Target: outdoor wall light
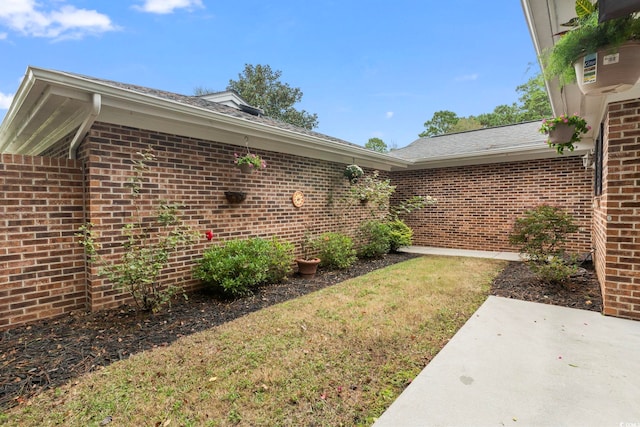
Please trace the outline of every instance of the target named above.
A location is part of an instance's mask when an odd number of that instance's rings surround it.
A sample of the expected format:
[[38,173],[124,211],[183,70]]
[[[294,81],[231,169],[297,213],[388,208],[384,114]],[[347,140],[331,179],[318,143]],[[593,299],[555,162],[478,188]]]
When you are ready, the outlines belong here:
[[593,151],[588,151],[583,157],[582,155],[582,160],[584,168],[587,169],[594,166],[593,159]]

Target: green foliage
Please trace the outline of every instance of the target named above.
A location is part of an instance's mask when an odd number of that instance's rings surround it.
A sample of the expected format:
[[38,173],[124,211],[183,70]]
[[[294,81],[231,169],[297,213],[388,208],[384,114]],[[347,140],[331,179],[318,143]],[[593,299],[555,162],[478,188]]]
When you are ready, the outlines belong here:
[[318,256],[321,260],[321,266],[331,268],[344,269],[350,267],[357,259],[352,239],[348,236],[335,232],[329,232],[323,234],[313,241],[313,245],[318,254]]
[[379,258],[390,252],[390,235],[391,231],[389,225],[385,222],[377,220],[370,220],[362,224],[359,231],[360,239],[362,243],[358,251],[358,256],[362,258]]
[[426,130],[419,134],[419,137],[430,137],[450,133],[452,128],[455,126],[459,119],[456,113],[446,110],[440,110],[442,111],[437,111],[433,114],[432,118],[424,123]]
[[568,278],[575,270],[575,258],[566,255],[562,245],[567,239],[569,234],[576,232],[578,228],[574,223],[571,215],[559,208],[546,205],[542,205],[534,209],[527,211],[523,217],[517,219],[509,236],[510,243],[517,246],[526,257],[526,261],[530,264],[531,269],[535,272],[544,280],[550,283],[561,282]]
[[390,206],[388,218],[392,221],[398,219],[399,215],[408,214],[426,207],[437,204],[437,199],[431,196],[412,196],[407,199],[394,206]]
[[450,133],[454,133],[463,132],[480,129],[483,128],[483,124],[474,116],[468,117],[460,117],[456,123],[456,124],[451,127]]
[[100,246],[93,230],[93,224],[89,223],[82,226],[76,234],[80,244],[84,246],[89,262],[99,265],[98,274],[106,277],[118,287],[129,292],[138,308],[144,310],[157,311],[175,295],[179,289],[171,285],[163,287],[158,283],[158,279],[169,263],[170,257],[178,248],[194,244],[197,239],[196,233],[179,219],[179,205],[160,203],[155,218],[151,220],[145,219],[138,203],[140,199],[145,175],[149,170],[147,163],[156,159],[151,152],[139,153],[142,159],[134,161],[134,175],[128,183],[134,203],[134,211],[131,215],[130,221],[123,226],[122,233],[126,240],[123,244],[124,252],[118,260],[113,261],[102,256],[99,252]]
[[383,221],[377,220],[371,220],[362,224],[359,231],[360,240],[362,242],[358,252],[358,256],[364,258],[379,258],[390,252],[395,252],[401,247],[411,245],[412,241],[413,231],[401,220],[397,218]]
[[384,153],[388,151],[388,148],[386,144],[382,139],[373,137],[375,138],[370,138],[366,144],[365,143],[365,148],[372,150],[377,152]]
[[540,72],[515,89],[520,96],[518,103],[497,105],[491,113],[484,113],[477,116],[458,117],[456,113],[449,111],[436,111],[431,120],[424,123],[426,130],[418,136],[423,137],[429,137],[438,135],[513,124],[526,121],[537,120],[550,116],[552,112],[545,85],[544,77]]
[[317,114],[310,114],[304,110],[299,111],[292,107],[301,101],[303,94],[299,88],[294,88],[287,84],[280,82],[281,70],[273,71],[269,65],[254,65],[246,64],[243,72],[239,74],[237,80],[230,80],[226,90],[234,90],[251,105],[263,109],[267,116],[290,124],[308,129],[312,129],[318,126]]
[[369,205],[382,211],[386,211],[389,205],[389,201],[391,196],[397,187],[390,184],[390,179],[383,179],[379,177],[379,171],[375,171],[371,174],[365,175],[364,177],[359,179],[358,182],[349,189],[349,196],[354,200],[370,203]]
[[387,226],[389,227],[389,236],[390,252],[396,252],[400,247],[409,246],[413,243],[412,242],[413,230],[408,226],[400,219],[396,218],[387,222]]
[[597,8],[585,0],[576,2],[576,12],[578,16],[565,25],[575,27],[564,34],[543,56],[545,76],[550,80],[557,77],[561,85],[572,83],[576,81],[575,70],[573,64],[580,58],[587,54],[596,52],[604,48],[615,49],[626,41],[635,40],[640,40],[640,18],[633,15],[609,20],[599,24]]
[[290,273],[293,257],[294,248],[291,243],[279,241],[275,238],[268,240],[260,238],[230,240],[221,246],[213,246],[206,250],[194,269],[194,276],[206,285],[223,294],[234,297],[249,295],[257,287],[264,284],[281,282]]
[[585,119],[576,114],[569,116],[563,115],[560,116],[544,119],[539,130],[542,133],[549,134],[556,130],[560,126],[573,126],[573,133],[568,141],[562,141],[552,142],[551,137],[546,141],[550,147],[555,148],[558,154],[563,154],[565,149],[572,151],[574,150],[574,144],[580,141],[582,135],[587,133],[591,128],[587,123]]
[[493,112],[489,113],[481,114],[476,117],[483,127],[494,127],[522,122],[521,109],[515,102],[510,105],[504,104],[494,108]]
[[350,183],[355,184],[358,180],[358,179],[364,175],[364,173],[363,169],[359,166],[355,164],[350,164],[352,165],[347,165],[343,173],[344,176],[348,179]]
[[519,121],[529,121],[538,120],[542,118],[551,116],[553,113],[546,88],[544,77],[542,73],[537,73],[526,82],[516,88],[516,92],[520,94],[519,101],[520,114]]

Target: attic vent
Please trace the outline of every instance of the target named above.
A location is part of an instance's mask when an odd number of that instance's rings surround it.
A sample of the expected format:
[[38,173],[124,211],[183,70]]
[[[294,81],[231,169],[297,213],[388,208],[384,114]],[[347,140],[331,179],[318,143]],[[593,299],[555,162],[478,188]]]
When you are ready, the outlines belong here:
[[255,116],[260,116],[264,113],[261,109],[253,107],[248,105],[243,104],[239,104],[239,109],[244,112],[248,113]]

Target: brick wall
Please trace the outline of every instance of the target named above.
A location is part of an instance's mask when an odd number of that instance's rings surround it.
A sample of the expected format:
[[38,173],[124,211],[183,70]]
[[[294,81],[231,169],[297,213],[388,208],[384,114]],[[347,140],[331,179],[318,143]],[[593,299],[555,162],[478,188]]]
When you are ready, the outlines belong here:
[[[241,152],[247,148],[135,129],[96,123],[79,150],[79,158],[85,159],[87,170],[87,203],[88,215],[103,246],[103,255],[116,258],[121,252],[122,239],[120,229],[131,213],[130,190],[124,185],[133,173],[133,164],[137,152],[150,148],[156,156],[156,162],[151,164],[150,182],[143,186],[142,199],[147,209],[155,206],[153,201],[160,199],[183,204],[182,217],[186,223],[199,230],[202,240],[192,250],[174,259],[170,266],[170,273],[162,278],[164,284],[180,282],[187,290],[199,285],[191,278],[191,269],[206,247],[232,238],[277,236],[281,239],[295,243],[299,254],[306,229],[315,235],[328,231],[342,231],[352,234],[356,225],[367,215],[367,207],[361,206],[344,211],[340,201],[349,185],[342,175],[345,165],[266,151],[251,147],[251,152],[258,154],[267,161],[267,169],[248,175],[243,174],[233,164],[234,152]],[[97,277],[93,268],[89,283],[88,296],[91,307],[95,309],[115,306],[128,299],[127,295],[113,289],[106,279]],[[242,191],[247,193],[246,201],[238,204],[227,202],[224,191]],[[291,202],[292,193],[297,190],[304,191],[306,202],[301,208],[295,208]],[[212,230],[216,237],[209,243],[204,236],[205,230]]]
[[583,169],[581,158],[565,156],[542,160],[398,172],[393,174],[393,184],[398,186],[396,193],[396,201],[415,195],[429,195],[438,198],[438,204],[412,214],[404,219],[414,229],[414,244],[418,245],[476,250],[514,251],[508,242],[508,235],[512,228],[515,220],[527,210],[543,204],[563,207],[572,214],[581,229],[571,240],[567,246],[569,250],[579,252],[590,252],[591,203],[593,171]]
[[62,159],[2,154],[0,160],[0,247],[0,329],[39,319],[62,314],[85,306],[85,278],[83,249],[74,242],[73,230],[83,222],[83,192],[81,163]]
[[640,167],[640,99],[609,104],[605,126],[605,134],[603,154],[603,195],[595,200],[593,235],[596,249],[596,268],[603,291],[604,314],[640,320],[640,232],[640,195],[639,191]]

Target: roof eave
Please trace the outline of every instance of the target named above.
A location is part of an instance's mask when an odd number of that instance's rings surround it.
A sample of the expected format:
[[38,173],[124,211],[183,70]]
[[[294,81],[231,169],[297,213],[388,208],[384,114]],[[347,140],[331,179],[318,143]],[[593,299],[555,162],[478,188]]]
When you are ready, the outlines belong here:
[[[136,127],[140,127],[146,124],[154,125],[153,130],[197,138],[209,139],[240,146],[248,144],[252,147],[332,161],[348,163],[357,163],[363,166],[389,171],[392,167],[404,168],[412,162],[353,145],[344,144],[320,137],[273,126],[183,103],[110,85],[75,75],[33,67],[29,67],[27,74],[0,128],[6,135],[18,126],[15,119],[20,113],[31,120],[27,112],[34,107],[25,103],[31,89],[36,82],[76,92],[74,98],[86,100],[86,109],[90,112],[92,95],[97,93],[102,96],[102,109],[96,120]],[[3,133],[0,133],[0,151],[7,151],[9,143],[2,138]],[[28,154],[19,148],[10,150],[17,154]]]
[[[552,149],[548,147],[546,143],[542,142],[523,147],[477,152],[471,152],[463,155],[453,154],[420,159],[416,159],[407,169],[411,170],[420,169],[433,169],[451,167],[457,167],[490,164],[557,158],[558,154]],[[587,138],[582,141],[578,144],[573,152],[567,152],[564,157],[578,156],[582,156],[591,151],[593,146],[593,141]]]

